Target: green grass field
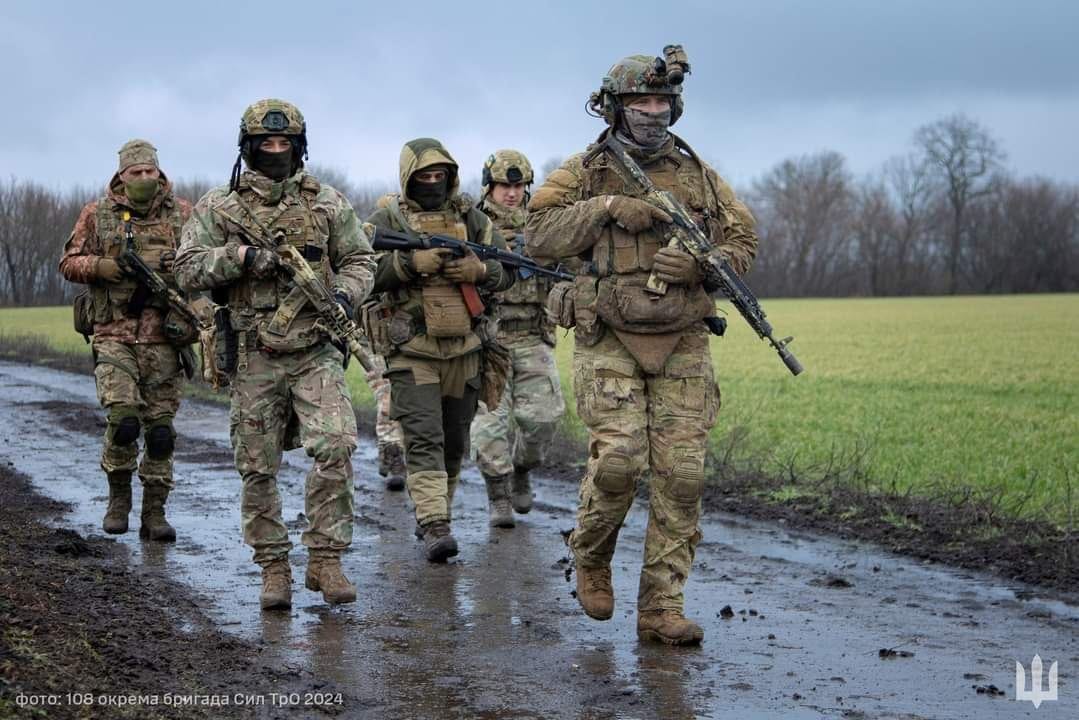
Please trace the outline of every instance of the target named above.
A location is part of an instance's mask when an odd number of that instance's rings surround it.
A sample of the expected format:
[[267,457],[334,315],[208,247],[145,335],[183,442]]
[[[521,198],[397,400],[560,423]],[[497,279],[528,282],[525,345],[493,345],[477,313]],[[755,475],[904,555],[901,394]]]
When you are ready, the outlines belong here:
[[[1079,295],[933,298],[770,300],[763,304],[778,332],[797,336],[793,348],[807,370],[796,379],[736,314],[730,316],[727,336],[712,343],[724,405],[712,437],[717,450],[727,447],[732,431],[736,437],[733,459],[775,472],[790,466],[807,477],[820,472],[830,458],[859,455],[871,488],[889,491],[928,493],[973,488],[994,498],[998,509],[1023,515],[1044,515],[1063,523],[1079,492]],[[59,350],[86,351],[82,339],[70,329],[69,308],[0,309],[0,334],[45,334]],[[572,337],[561,342],[558,353],[566,395],[571,394]],[[357,367],[351,367],[348,381],[358,404],[371,405],[371,396]],[[578,437],[584,436],[570,401],[566,429]]]

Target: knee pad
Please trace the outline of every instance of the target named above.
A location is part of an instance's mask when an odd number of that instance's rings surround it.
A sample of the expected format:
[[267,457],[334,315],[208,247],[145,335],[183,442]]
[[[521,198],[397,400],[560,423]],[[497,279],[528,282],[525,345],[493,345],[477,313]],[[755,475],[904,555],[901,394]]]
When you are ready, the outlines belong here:
[[112,425],[112,443],[118,446],[129,446],[136,442],[139,436],[141,428],[138,416],[127,415],[117,418],[110,418],[110,425]]
[[171,424],[158,424],[153,426],[146,432],[146,452],[149,458],[156,460],[163,460],[169,458],[173,453],[175,441],[175,434]]
[[594,479],[595,486],[602,491],[614,494],[625,494],[633,491],[637,474],[631,457],[624,453],[616,451],[601,454],[598,460],[596,473]]
[[703,488],[704,474],[704,458],[686,454],[679,458],[674,465],[667,488],[667,494],[673,499],[685,502],[695,502],[701,497]]

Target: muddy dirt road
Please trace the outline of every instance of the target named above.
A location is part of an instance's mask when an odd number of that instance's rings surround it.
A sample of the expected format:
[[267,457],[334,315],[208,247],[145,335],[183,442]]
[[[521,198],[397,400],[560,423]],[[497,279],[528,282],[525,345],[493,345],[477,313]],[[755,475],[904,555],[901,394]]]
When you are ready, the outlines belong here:
[[[204,613],[223,631],[265,647],[261,659],[285,668],[304,667],[352,691],[339,716],[387,718],[816,718],[820,717],[1079,718],[1079,604],[986,576],[923,565],[861,545],[788,532],[781,527],[709,513],[686,603],[708,633],[701,649],[677,649],[637,644],[634,605],[645,514],[639,502],[629,517],[615,561],[616,613],[612,621],[600,624],[583,617],[571,592],[561,531],[573,527],[574,487],[564,482],[539,479],[537,508],[513,530],[488,529],[482,483],[474,472],[467,474],[453,512],[462,555],[446,566],[431,566],[422,557],[405,495],[383,491],[376,472],[371,441],[363,437],[356,458],[356,526],[345,569],[359,587],[358,603],[330,610],[298,582],[290,615],[261,614],[258,607],[259,574],[240,538],[238,505],[239,481],[232,466],[224,408],[186,403],[178,419],[177,487],[169,512],[180,538],[176,546],[143,545],[133,531],[118,540],[130,546],[132,562],[176,578],[192,589]],[[103,422],[89,377],[0,363],[0,460],[27,475],[42,493],[75,506],[55,523],[85,534],[98,534],[106,489],[97,462]],[[1015,701],[1015,661],[1028,665],[1035,654],[1059,664],[1058,700],[1034,705]],[[299,543],[305,455],[288,453],[280,481],[292,533],[294,574],[301,578],[306,555]],[[896,656],[880,658],[881,648],[896,649]],[[252,687],[252,695],[274,690]]]

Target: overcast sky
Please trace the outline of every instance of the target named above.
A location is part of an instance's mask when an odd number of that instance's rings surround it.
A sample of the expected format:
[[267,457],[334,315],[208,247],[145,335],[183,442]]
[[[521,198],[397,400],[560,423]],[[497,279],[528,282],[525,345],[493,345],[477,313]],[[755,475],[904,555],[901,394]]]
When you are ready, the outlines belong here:
[[1079,3],[1074,0],[890,0],[755,0],[751,2],[605,2],[429,3],[261,2],[88,3],[9,0],[0,5],[0,52],[5,73],[0,121],[0,175],[36,179],[56,187],[102,184],[115,169],[116,149],[131,136],[154,141],[169,175],[225,182],[234,159],[239,118],[247,103],[272,95],[294,101],[307,117],[311,162],[342,168],[353,181],[395,182],[401,143],[418,135],[440,137],[461,164],[464,178],[477,177],[486,154],[502,146],[522,149],[536,165],[581,150],[604,126],[584,113],[585,100],[615,60],[634,53],[658,54],[667,43],[683,43],[694,69],[685,86],[686,114],[674,129],[734,184],[745,185],[786,157],[832,148],[845,154],[854,173],[873,172],[886,158],[906,151],[917,126],[960,110],[984,124],[1001,142],[1013,171],[1079,182]]

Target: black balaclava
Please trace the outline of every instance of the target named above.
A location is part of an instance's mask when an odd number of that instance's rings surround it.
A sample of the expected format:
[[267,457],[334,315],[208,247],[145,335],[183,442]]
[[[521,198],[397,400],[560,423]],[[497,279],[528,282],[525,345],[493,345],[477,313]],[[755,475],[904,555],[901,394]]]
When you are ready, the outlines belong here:
[[409,179],[407,190],[409,198],[415,201],[425,211],[435,210],[444,204],[448,198],[451,179],[451,172],[447,167],[444,178],[440,182],[432,183],[421,182],[416,179],[415,174]]
[[299,168],[301,152],[297,138],[287,137],[291,146],[288,150],[276,152],[268,152],[260,149],[260,144],[265,138],[261,136],[254,136],[248,139],[248,149],[247,156],[250,160],[250,167],[275,181],[281,181],[292,175]]

